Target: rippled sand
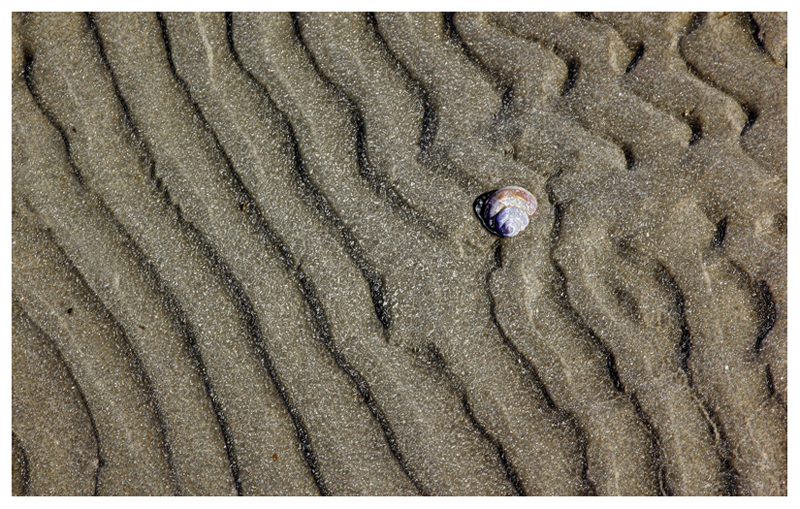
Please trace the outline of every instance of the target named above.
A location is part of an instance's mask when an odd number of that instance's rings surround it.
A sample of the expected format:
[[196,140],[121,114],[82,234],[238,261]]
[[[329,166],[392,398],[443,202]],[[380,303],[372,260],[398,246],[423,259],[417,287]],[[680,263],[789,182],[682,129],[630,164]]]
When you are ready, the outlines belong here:
[[[786,14],[232,14],[59,14],[13,15],[13,494],[62,495],[184,494],[209,495],[417,494],[642,495],[786,494],[786,233]],[[523,186],[538,198],[538,212],[518,237],[499,239],[485,230],[472,209],[478,195],[509,185]]]

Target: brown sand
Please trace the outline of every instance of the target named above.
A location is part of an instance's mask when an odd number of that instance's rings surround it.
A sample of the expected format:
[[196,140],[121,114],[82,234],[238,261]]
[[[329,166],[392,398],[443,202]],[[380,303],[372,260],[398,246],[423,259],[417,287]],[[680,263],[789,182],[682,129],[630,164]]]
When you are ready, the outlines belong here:
[[[786,177],[786,14],[230,14],[60,14],[13,15],[13,493],[17,495],[272,494],[786,495]],[[502,240],[486,231],[472,211],[477,196],[511,184],[534,192],[540,208],[523,234]]]

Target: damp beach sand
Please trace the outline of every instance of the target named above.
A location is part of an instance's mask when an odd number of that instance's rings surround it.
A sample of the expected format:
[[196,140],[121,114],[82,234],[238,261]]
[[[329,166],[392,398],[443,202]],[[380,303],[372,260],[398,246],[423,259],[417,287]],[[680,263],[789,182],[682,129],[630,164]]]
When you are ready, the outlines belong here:
[[[14,14],[12,18],[12,364],[12,491],[17,495],[785,495],[787,488],[787,93],[786,14],[507,14],[202,14]],[[525,229],[512,238],[492,235],[474,209],[477,198],[510,185],[526,189],[538,204]]]

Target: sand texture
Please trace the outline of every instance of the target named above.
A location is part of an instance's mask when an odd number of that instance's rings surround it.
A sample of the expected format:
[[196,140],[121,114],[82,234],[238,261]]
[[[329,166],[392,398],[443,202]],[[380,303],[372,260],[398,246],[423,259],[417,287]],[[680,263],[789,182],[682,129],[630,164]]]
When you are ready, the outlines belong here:
[[[12,487],[14,495],[785,495],[787,487],[787,44],[786,14],[139,14],[13,14],[12,61],[13,144]],[[485,229],[472,207],[480,195],[513,184],[534,193],[539,207],[523,234],[501,239]]]

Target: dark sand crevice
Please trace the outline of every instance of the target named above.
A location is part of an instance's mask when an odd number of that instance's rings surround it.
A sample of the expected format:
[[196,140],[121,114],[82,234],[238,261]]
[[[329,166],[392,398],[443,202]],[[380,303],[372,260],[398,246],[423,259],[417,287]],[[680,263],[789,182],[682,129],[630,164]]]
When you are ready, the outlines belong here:
[[[57,121],[42,105],[35,85],[31,77],[33,61],[33,57],[26,53],[23,77],[29,94],[41,114],[46,118],[50,125],[60,136],[63,143],[63,147],[73,175],[81,186],[85,186],[83,179],[77,167],[75,166],[71,152],[71,148],[65,128],[57,122]],[[25,45],[22,50],[27,53]]]
[[760,280],[753,284],[754,297],[756,302],[757,313],[759,322],[758,331],[754,347],[757,352],[761,352],[764,340],[773,329],[776,322],[776,305],[768,284],[766,280]]
[[650,435],[652,443],[651,451],[652,461],[658,472],[658,477],[660,494],[666,496],[673,496],[674,493],[668,482],[665,462],[660,439],[657,431],[652,425],[648,416],[642,409],[634,391],[628,395],[641,421],[644,425]]
[[[92,411],[88,404],[79,380],[74,375],[71,368],[64,358],[56,343],[31,318],[25,311],[18,298],[12,292],[13,317],[22,321],[34,334],[42,339],[52,351],[53,355],[58,363],[63,368],[70,383],[78,398],[81,410],[85,412],[94,449],[96,466],[93,472],[93,486],[92,495],[99,495],[99,481],[105,462],[102,452],[102,447],[100,438]],[[12,430],[14,448],[18,447],[21,455],[22,462],[21,469],[26,494],[29,489],[30,477],[30,467],[24,445],[18,435]],[[79,273],[75,270],[79,277]]]
[[715,444],[720,463],[720,473],[723,484],[723,494],[727,496],[732,496],[743,495],[742,489],[738,480],[739,475],[733,463],[735,453],[732,449],[724,427],[717,412],[707,403],[703,402],[702,397],[698,392],[698,399],[703,405],[703,410],[711,428]]
[[342,371],[348,376],[375,420],[380,426],[387,445],[403,472],[416,489],[419,494],[430,494],[426,489],[405,459],[390,423],[373,394],[368,383],[357,369],[349,363],[342,352],[337,349],[329,323],[311,278],[298,267],[298,278],[304,295],[312,310],[316,334]]
[[774,63],[779,66],[787,67],[787,12],[754,12],[749,14],[758,26],[758,32],[754,33],[754,37],[759,41],[763,42],[764,49],[769,55]]
[[636,67],[644,55],[646,50],[646,46],[642,43],[638,43],[635,48],[635,52],[634,56],[631,61],[626,68],[625,73],[628,74],[632,72]]
[[420,161],[425,161],[434,145],[438,128],[438,120],[437,107],[429,92],[419,84],[424,113],[421,125],[421,133],[419,141],[420,153]]
[[291,125],[286,119],[286,126],[291,142],[297,174],[303,187],[312,198],[313,204],[319,213],[332,228],[338,232],[341,243],[361,272],[368,285],[376,316],[383,329],[383,334],[388,342],[390,338],[392,325],[391,302],[387,291],[385,278],[372,266],[351,230],[336,213],[324,194],[311,180],[307,174],[295,135]]
[[451,390],[457,393],[462,403],[463,410],[470,420],[477,432],[481,434],[483,438],[489,442],[495,450],[508,480],[512,485],[516,493],[521,496],[526,496],[527,494],[512,463],[506,454],[502,444],[486,430],[486,429],[476,418],[471,408],[469,400],[469,396],[463,384],[448,366],[441,353],[435,344],[430,343],[426,348],[429,360],[434,367],[442,373],[447,380]]
[[[330,494],[322,473],[319,468],[316,454],[300,410],[288,395],[286,388],[275,368],[263,339],[258,317],[251,304],[244,290],[218,255],[214,254],[217,266],[221,267],[224,275],[223,281],[227,280],[243,310],[249,331],[252,336],[255,349],[269,378],[276,388],[292,420],[295,430],[299,448],[313,478],[319,494],[324,496]],[[189,87],[177,72],[173,60],[169,40],[169,35],[163,15],[157,14],[167,58],[173,77],[180,85],[195,114],[201,121],[206,131],[212,136],[217,150],[224,160],[229,175],[234,183],[241,209],[259,231],[263,234],[271,248],[278,252],[288,271],[304,290],[302,270],[295,263],[294,258],[288,247],[268,225],[258,206],[242,182],[215,131],[205,118],[200,107],[192,97]],[[318,329],[324,326],[324,313],[319,307],[315,308],[306,291],[304,295]],[[213,252],[212,245],[204,241],[207,251]]]
[[405,80],[408,84],[409,89],[415,91],[421,100],[423,108],[423,115],[421,125],[419,141],[419,161],[424,162],[431,158],[430,152],[435,143],[438,130],[438,108],[431,94],[422,83],[411,75],[405,63],[394,54],[381,33],[374,13],[368,13],[367,21],[377,40],[382,50],[393,62],[396,67],[401,70]]
[[16,433],[12,429],[12,496],[24,496],[28,494],[30,480],[29,467],[29,463],[25,449]]
[[[37,228],[38,234],[33,231],[34,225],[29,218],[17,217],[15,226],[21,235],[15,246],[15,261],[23,266],[58,263],[67,274],[53,274],[61,280],[56,283],[50,273],[34,281],[30,281],[30,275],[19,274],[18,289],[21,293],[18,298],[46,330],[40,330],[33,318],[29,321],[58,352],[63,348],[70,348],[70,361],[82,364],[80,349],[88,346],[104,352],[105,346],[97,343],[97,339],[111,339],[114,344],[114,352],[107,352],[103,361],[111,365],[108,373],[98,373],[91,362],[75,367],[59,352],[58,356],[79,389],[80,400],[85,406],[97,451],[95,491],[109,493],[106,483],[113,484],[110,493],[120,488],[120,479],[106,479],[101,485],[100,476],[107,472],[102,468],[106,465],[104,449],[115,464],[109,475],[119,475],[119,469],[128,467],[120,462],[121,457],[130,461],[136,460],[125,456],[129,449],[137,446],[115,436],[115,427],[120,425],[119,419],[138,419],[143,411],[151,421],[158,438],[147,446],[157,449],[159,459],[164,459],[169,483],[161,488],[179,494],[164,422],[153,392],[153,388],[121,325],[105,307],[62,248],[55,241],[49,229]],[[100,406],[108,396],[102,393],[109,389],[103,385],[111,381],[133,383],[128,387],[115,387],[116,391],[128,392],[137,407],[137,412],[127,413],[125,406],[131,403],[117,401],[119,416],[108,406]],[[59,288],[58,296],[80,307],[80,311],[73,313],[73,309],[47,300],[47,292],[54,286],[67,281],[67,289]],[[93,312],[106,323],[108,338],[99,338],[91,316],[84,316],[88,307],[89,315]],[[89,404],[83,385],[90,386],[94,405]],[[72,324],[87,337],[73,338],[74,332],[69,329]],[[94,417],[94,410],[104,415],[102,424]],[[68,315],[67,321],[61,320],[57,315]],[[122,377],[116,371],[122,363]],[[77,370],[81,370],[81,376],[72,375]],[[49,338],[59,338],[57,343]],[[94,375],[97,379],[83,377]]]
[[486,68],[477,56],[471,51],[469,47],[462,38],[454,19],[456,12],[446,12],[442,14],[443,18],[443,28],[444,32],[451,41],[458,46],[465,55],[472,63],[472,64],[486,72]]
[[[567,68],[567,75],[560,95],[563,97],[568,95],[572,91],[576,84],[579,76],[580,66],[580,60],[576,58],[566,58],[562,57]],[[555,54],[559,56],[559,52],[557,45],[554,49]]]
[[743,138],[753,126],[758,119],[760,114],[757,106],[742,103],[742,109],[745,114],[747,119],[739,135],[740,138]]
[[557,417],[559,421],[567,423],[575,434],[581,459],[581,475],[585,494],[596,494],[595,487],[587,475],[588,469],[588,463],[586,451],[586,435],[577,419],[568,411],[558,407],[555,403],[546,386],[540,377],[532,361],[523,354],[504,330],[497,316],[495,299],[492,294],[490,282],[494,272],[502,267],[502,240],[497,240],[495,244],[493,261],[494,265],[487,271],[485,282],[487,296],[489,300],[490,313],[493,323],[507,347],[511,350],[512,354],[524,368],[531,378],[534,390],[540,392],[547,406]]
[[357,160],[360,174],[369,185],[373,192],[382,199],[388,202],[394,211],[405,221],[414,226],[433,239],[443,239],[445,235],[442,229],[420,211],[416,209],[402,196],[386,174],[370,161],[370,148],[363,114],[359,109],[355,100],[332,81],[323,71],[318,64],[314,55],[303,37],[302,23],[296,14],[292,14],[292,20],[296,38],[319,78],[337,95],[345,102],[352,116],[352,124],[355,130]]
[[750,297],[750,304],[755,320],[753,348],[753,353],[760,354],[764,340],[771,331],[775,325],[776,317],[776,309],[774,300],[767,281],[763,280],[755,281],[749,272],[741,265],[735,261],[729,260],[731,266],[737,277],[747,289]]
[[767,391],[770,398],[774,398],[780,405],[784,415],[788,415],[787,403],[784,398],[783,394],[776,391],[773,372],[771,365],[767,364],[765,367],[765,382],[767,387]]
[[692,131],[692,136],[689,141],[689,145],[692,146],[693,145],[702,139],[704,134],[703,130],[703,126],[701,122],[698,118],[691,114],[687,114],[685,117],[685,121]]
[[740,494],[737,480],[738,474],[732,463],[732,459],[733,453],[725,434],[723,426],[716,412],[703,397],[696,387],[692,386],[692,390],[705,418],[708,425],[708,431],[714,442],[715,450],[719,463],[719,473],[722,483],[722,495],[733,496]]
[[674,295],[675,305],[675,311],[678,317],[681,333],[681,337],[676,350],[676,355],[678,356],[681,368],[686,375],[689,386],[693,387],[692,374],[689,364],[689,360],[691,355],[692,341],[691,332],[687,322],[685,310],[685,298],[673,276],[663,264],[657,262],[656,267],[656,278],[666,289]]
[[[248,191],[244,190],[241,178],[236,176],[238,192],[247,193],[247,201],[251,206],[242,207],[250,217],[253,227],[258,230],[273,243],[277,244],[276,249],[281,252],[285,270],[300,290],[308,310],[308,315],[312,330],[312,335],[317,336],[314,340],[322,346],[328,347],[327,355],[334,354],[331,358],[334,362],[343,361],[343,357],[338,356],[332,342],[323,340],[330,337],[326,314],[316,298],[316,293],[313,289],[314,285],[310,277],[303,269],[303,260],[294,261],[296,258],[285,241],[279,238],[284,235],[279,232],[275,232],[272,223],[268,225],[264,215],[259,209]],[[314,446],[315,451],[311,456],[309,452],[310,442],[303,438],[311,434],[311,428],[307,425],[303,425],[307,433],[298,430],[304,443],[305,459],[309,464],[317,481],[321,480],[325,470],[319,459],[318,444]],[[229,173],[233,172],[231,157],[220,145],[220,139],[216,133],[212,133],[221,156],[224,160]],[[331,483],[326,474],[324,482],[317,483],[322,493],[333,493],[337,488],[331,486]],[[304,405],[294,402],[291,411],[295,424],[308,422],[308,418],[298,419],[298,410]],[[347,369],[348,366],[338,365],[339,370],[346,376],[353,376],[353,371]],[[351,378],[350,383],[354,385],[355,393],[360,388],[357,379],[355,385]],[[198,110],[198,116],[203,115],[199,110],[200,106],[198,102],[192,101]],[[336,462],[335,457],[327,456],[326,462]],[[388,430],[391,436],[391,430],[384,419],[384,430]],[[285,395],[289,393],[288,387],[279,391]],[[296,401],[297,397],[291,397],[290,400]],[[167,32],[168,39],[173,36]],[[388,441],[394,443],[390,436]],[[174,72],[174,62],[171,66]],[[208,124],[203,117],[203,123]],[[314,441],[313,435],[309,440]],[[378,408],[378,414],[382,414]],[[378,407],[373,406],[373,410]]]
[[[319,468],[317,459],[310,436],[303,421],[302,415],[296,404],[292,401],[288,394],[285,386],[276,370],[267,350],[262,337],[257,314],[248,305],[247,312],[247,324],[253,337],[255,349],[263,367],[266,371],[270,380],[275,387],[291,418],[295,431],[296,439],[303,458],[309,469],[319,494],[325,496],[330,494],[323,476]],[[242,292],[243,303],[247,302],[246,295]]]
[[761,28],[759,25],[752,12],[747,13],[748,22],[751,33],[753,40],[756,44],[760,51],[766,54],[767,52],[765,45],[763,34],[761,32]]
[[[150,153],[145,142],[141,135],[140,131],[134,120],[127,103],[121,93],[115,76],[112,68],[107,59],[102,38],[99,33],[92,13],[86,13],[86,19],[95,43],[101,61],[112,82],[115,97],[122,109],[126,126],[131,132],[136,133],[136,142],[142,146],[143,157],[150,158]],[[155,176],[155,163],[147,160],[153,167],[152,175]]]
[[621,394],[626,394],[624,386],[619,374],[613,354],[599,336],[585,323],[571,303],[569,295],[567,276],[555,257],[555,253],[560,241],[561,226],[565,212],[569,205],[556,202],[554,206],[554,224],[551,237],[550,260],[557,274],[556,283],[557,287],[555,293],[558,297],[563,307],[570,317],[578,326],[595,344],[605,360],[606,369],[615,389]]
[[725,239],[727,232],[727,224],[728,216],[724,216],[717,222],[716,227],[716,231],[712,243],[712,247],[719,249],[723,247]]
[[[360,270],[369,287],[376,316],[383,328],[384,334],[388,342],[391,331],[392,320],[391,305],[386,288],[385,278],[372,266],[350,229],[341,219],[331,205],[330,201],[319,188],[315,186],[308,175],[294,130],[286,115],[273,103],[275,109],[281,116],[291,150],[299,182],[309,200],[322,219],[337,233],[342,245]],[[269,99],[269,93],[265,88],[242,63],[234,44],[233,23],[231,14],[226,14],[226,31],[232,56],[237,65],[261,91]]]
[[[291,417],[296,433],[297,443],[310,472],[314,478],[317,489],[321,495],[327,495],[328,491],[319,469],[309,434],[303,422],[302,415],[288,395],[286,389],[277,372],[264,341],[258,315],[255,311],[243,287],[237,280],[235,275],[230,269],[201,232],[192,226],[188,225],[197,238],[205,253],[219,272],[220,279],[227,282],[228,286],[238,306],[252,342],[252,348],[256,352],[262,366],[266,372],[270,381],[276,388],[286,409]],[[238,467],[235,457],[235,450],[232,449],[228,456],[232,458],[231,467],[237,482],[237,491],[241,493],[241,479],[238,479]],[[284,255],[283,259],[289,267],[293,266],[288,248],[281,249],[279,245],[276,249]],[[230,439],[226,434],[226,445]]]
[[[60,134],[66,162],[83,194],[88,196],[121,236],[126,244],[131,250],[140,267],[147,274],[147,278],[154,283],[156,291],[163,292],[165,287],[159,284],[160,279],[157,272],[138,247],[122,225],[114,218],[113,214],[104,203],[103,199],[87,188],[80,171],[74,162],[67,133],[54,116],[45,108],[37,97],[36,87],[31,77],[31,59],[26,59],[25,64],[24,80],[28,92],[39,112],[53,130]],[[166,423],[156,396],[155,386],[135,350],[128,339],[123,326],[112,314],[106,310],[113,324],[119,329],[121,340],[136,377],[140,379],[147,399],[147,404],[153,411],[157,428],[161,436],[159,447],[171,472],[170,482],[176,494],[180,494],[180,486],[177,479]],[[51,237],[51,241],[67,262],[68,269],[79,275],[80,280],[79,284],[86,284],[80,271],[63,251],[56,239]],[[86,285],[92,297],[98,298],[90,286]]]

